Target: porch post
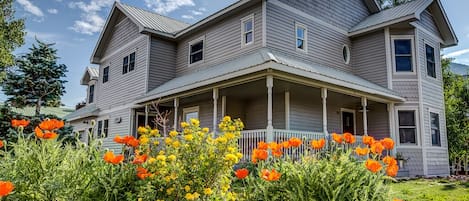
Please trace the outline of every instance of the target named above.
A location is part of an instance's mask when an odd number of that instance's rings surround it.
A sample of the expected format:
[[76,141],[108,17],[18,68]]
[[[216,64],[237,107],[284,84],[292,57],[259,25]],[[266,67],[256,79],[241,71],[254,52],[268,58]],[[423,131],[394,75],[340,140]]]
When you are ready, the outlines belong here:
[[363,123],[364,135],[367,136],[368,134],[368,129],[367,125],[368,127],[367,120],[367,99],[366,97],[362,97],[361,101],[363,110]]
[[226,114],[226,96],[222,96],[222,101],[221,99],[222,103],[222,115],[221,115],[223,118]]
[[[390,138],[394,140],[396,143],[394,144],[397,144],[397,139],[395,131],[394,120],[395,122],[394,113],[394,103],[388,103],[387,105],[389,128]],[[393,150],[391,150],[391,154],[395,155],[396,148],[395,146]]]
[[219,93],[219,92],[218,88],[213,88],[213,132],[216,133],[217,125],[217,108],[218,104],[217,104]]
[[327,92],[328,92],[327,88],[321,88],[321,92],[322,104],[323,108],[322,109],[323,115],[322,113],[323,119],[323,131],[325,136],[329,135],[328,134],[327,123]]
[[174,130],[177,130],[178,126],[177,124],[178,116],[179,99],[180,98],[174,98],[174,124],[173,126]]
[[267,113],[267,134],[266,138],[267,142],[271,142],[274,141],[273,131],[272,116],[273,105],[272,102],[272,95],[273,81],[273,77],[272,75],[268,75],[266,79],[267,92],[268,96]]
[[148,116],[149,110],[148,112],[149,108],[147,103],[145,106],[145,127],[148,126]]
[[285,93],[285,129],[288,130],[290,129],[290,93],[291,92],[287,91]]

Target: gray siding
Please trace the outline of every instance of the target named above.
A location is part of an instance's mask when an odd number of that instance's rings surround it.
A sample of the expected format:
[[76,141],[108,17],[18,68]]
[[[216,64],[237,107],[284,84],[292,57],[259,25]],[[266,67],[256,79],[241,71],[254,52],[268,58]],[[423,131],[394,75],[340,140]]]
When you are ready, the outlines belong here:
[[404,156],[404,158],[408,158],[407,162],[406,163],[406,168],[409,172],[409,176],[416,176],[423,175],[423,165],[422,150],[417,148],[406,148],[398,147],[396,150]]
[[[179,76],[186,74],[205,68],[234,59],[244,54],[254,51],[262,46],[262,14],[261,3],[253,7],[222,21],[180,40],[178,43],[177,52],[177,58],[176,75]],[[241,19],[251,14],[254,14],[254,43],[245,47],[241,47]],[[204,61],[188,65],[189,46],[189,42],[205,35],[204,46],[205,44],[204,53]]]
[[369,105],[369,110],[371,110],[367,113],[368,121],[368,134],[376,138],[377,139],[382,139],[386,137],[390,137],[389,128],[389,117],[386,104],[374,103],[376,104]]
[[[342,53],[342,48],[344,44],[351,46],[351,42],[348,36],[333,29],[305,18],[273,4],[269,1],[267,4],[267,23],[266,27],[267,35],[267,45],[269,48],[295,58],[341,70],[352,73],[352,69],[350,64],[345,64]],[[298,22],[307,26],[307,46],[308,52],[306,53],[296,50],[296,45],[295,22]]]
[[[88,131],[91,127],[91,121],[93,120],[97,120],[93,117],[88,117],[90,118],[85,118],[69,122],[73,127],[73,132],[83,132],[83,135],[79,137],[82,142],[87,142],[89,132]],[[95,130],[96,130],[96,128],[92,128]],[[86,122],[88,123],[85,123]]]
[[352,44],[352,64],[354,68],[354,73],[359,76],[372,82],[387,88],[388,81],[387,77],[386,54],[384,32],[385,31],[381,30],[376,32],[372,33],[353,39]]
[[[265,129],[267,126],[267,97],[261,97],[247,101],[245,105],[245,115],[246,123],[245,121],[246,129],[245,127],[246,130],[255,129]],[[277,105],[273,104],[273,108]]]
[[322,105],[321,98],[319,90],[315,90],[307,93],[302,93],[298,90],[295,90],[290,93],[290,129],[293,130],[305,131],[316,132],[322,132]]
[[116,24],[116,26],[108,30],[112,32],[112,34],[107,42],[103,44],[108,44],[106,45],[103,57],[110,54],[111,53],[135,39],[140,35],[138,31],[138,26],[132,22],[129,18],[125,17],[120,21]]
[[426,156],[427,154],[428,171],[428,175],[432,175],[445,176],[449,175],[450,170],[449,169],[449,162],[447,150],[437,149],[427,149]]
[[406,101],[419,101],[418,90],[418,81],[416,80],[410,80],[408,81],[393,81],[393,90],[399,93],[405,98],[406,98]]
[[[104,114],[99,117],[98,117],[97,121],[108,119],[109,119],[109,129],[106,137],[102,139],[103,141],[103,148],[107,149],[112,150],[117,153],[120,153],[122,149],[122,145],[118,144],[113,141],[114,137],[118,135],[121,136],[129,135],[131,133],[129,129],[130,129],[130,125],[132,121],[130,119],[131,109],[128,108],[120,110],[111,112],[107,114]],[[118,123],[115,120],[116,118],[120,118],[122,122]]]
[[148,78],[148,91],[149,91],[174,78],[175,77],[176,49],[176,44],[172,42],[162,40],[158,38],[153,37],[151,38],[150,55]]
[[419,26],[420,25],[424,28],[432,33],[436,36],[441,37],[440,33],[432,15],[427,9],[423,12],[422,12],[420,21],[418,21]]

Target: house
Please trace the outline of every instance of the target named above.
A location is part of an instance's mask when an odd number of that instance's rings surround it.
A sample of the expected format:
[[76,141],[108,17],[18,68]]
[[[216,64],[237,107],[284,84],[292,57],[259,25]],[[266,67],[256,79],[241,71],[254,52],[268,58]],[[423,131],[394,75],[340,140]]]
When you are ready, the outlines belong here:
[[391,137],[397,142],[394,153],[399,153],[409,159],[404,170],[409,176],[426,175],[449,175],[449,169],[440,52],[442,48],[456,45],[458,41],[439,0],[417,0],[389,9],[381,10],[374,0],[312,0],[304,1],[282,0],[241,0],[192,25],[138,8],[116,2],[111,11],[91,57],[91,63],[99,65],[99,70],[86,69],[81,83],[88,86],[88,100],[86,106],[67,117],[68,121],[84,134],[92,119],[97,121],[96,131],[102,139],[105,147],[118,151],[120,147],[112,141],[115,135],[136,134],[137,126],[153,125],[154,111],[151,106],[153,102],[158,101],[160,110],[171,111],[168,125],[177,130],[179,122],[198,117],[203,127],[216,130],[218,121],[225,115],[244,120],[245,126],[240,143],[243,152],[249,154],[253,144],[261,140],[276,141],[294,136],[310,139],[326,137],[335,132],[350,132],[357,136],[357,144],[361,144],[361,135],[371,135],[377,138]]

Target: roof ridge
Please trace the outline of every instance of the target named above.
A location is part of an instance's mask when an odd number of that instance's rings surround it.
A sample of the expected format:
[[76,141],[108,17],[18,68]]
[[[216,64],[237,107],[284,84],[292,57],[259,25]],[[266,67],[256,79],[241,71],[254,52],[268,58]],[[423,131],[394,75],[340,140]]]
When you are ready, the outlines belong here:
[[157,13],[143,8],[141,8],[131,5],[119,2],[119,4],[137,9],[151,14],[156,15],[169,19],[174,20],[174,21],[188,25],[192,25],[191,24],[184,22],[168,16]]

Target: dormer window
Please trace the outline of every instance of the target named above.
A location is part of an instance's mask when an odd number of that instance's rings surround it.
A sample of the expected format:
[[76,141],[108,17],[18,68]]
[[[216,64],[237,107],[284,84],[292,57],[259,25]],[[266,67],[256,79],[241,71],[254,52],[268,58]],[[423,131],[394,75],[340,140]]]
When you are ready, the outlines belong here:
[[242,42],[243,46],[249,45],[253,43],[254,39],[254,34],[253,30],[254,24],[254,15],[249,15],[241,20],[242,36]]
[[394,72],[397,73],[415,73],[414,69],[413,46],[413,37],[411,36],[405,37],[407,36],[396,36],[393,40],[392,46],[393,50],[394,62]]
[[200,62],[204,60],[204,39],[202,38],[198,38],[200,39],[194,40],[194,41],[189,43],[190,54],[189,57],[189,64],[194,64],[192,63]]
[[296,36],[296,49],[302,51],[306,52],[307,50],[307,29],[305,25],[298,23],[295,24]]

